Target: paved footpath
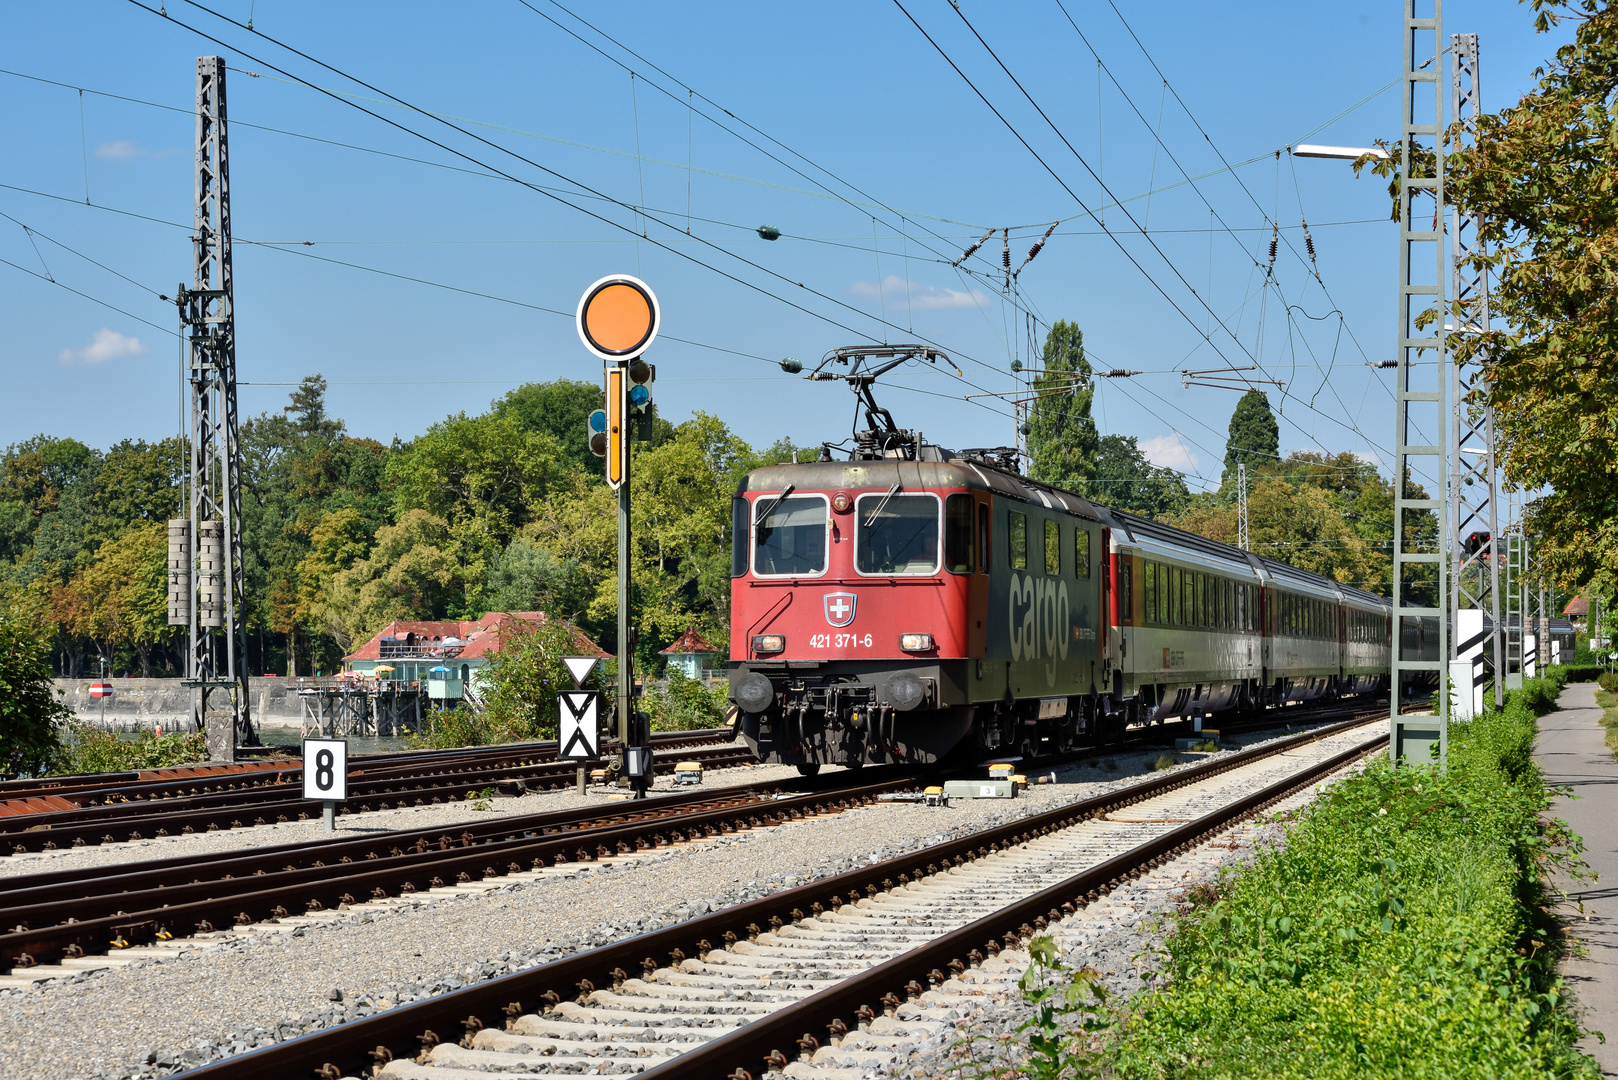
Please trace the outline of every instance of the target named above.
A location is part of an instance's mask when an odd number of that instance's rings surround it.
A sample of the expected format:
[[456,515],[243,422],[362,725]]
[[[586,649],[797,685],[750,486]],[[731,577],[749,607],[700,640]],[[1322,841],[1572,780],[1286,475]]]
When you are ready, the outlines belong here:
[[[1559,710],[1540,718],[1536,755],[1550,784],[1569,787],[1577,798],[1557,800],[1552,810],[1585,840],[1585,858],[1599,879],[1567,884],[1570,901],[1562,910],[1572,932],[1585,943],[1589,956],[1569,961],[1565,976],[1587,1013],[1586,1024],[1608,1036],[1604,1045],[1591,1035],[1580,1046],[1599,1060],[1605,1077],[1618,1077],[1618,763],[1605,743],[1605,730],[1599,723],[1602,712],[1595,704],[1593,683],[1569,684],[1559,697]],[[1583,903],[1582,915],[1574,902]]]

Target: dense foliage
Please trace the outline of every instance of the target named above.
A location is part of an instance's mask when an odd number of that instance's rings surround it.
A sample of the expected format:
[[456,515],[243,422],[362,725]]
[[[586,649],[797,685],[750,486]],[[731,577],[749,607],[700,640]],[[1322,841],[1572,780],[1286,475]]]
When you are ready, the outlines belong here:
[[1536,715],[1554,707],[1559,671],[1515,691],[1505,711],[1451,726],[1449,768],[1392,768],[1379,756],[1362,774],[1327,789],[1289,831],[1285,847],[1263,850],[1255,863],[1226,880],[1216,901],[1183,918],[1167,945],[1167,986],[1139,996],[1118,1024],[1106,1056],[1117,1075],[1161,1077],[1506,1077],[1595,1076],[1594,1064],[1571,1049],[1580,1033],[1556,970],[1561,950],[1544,915],[1545,875],[1554,865],[1575,866],[1581,843],[1561,825],[1541,818],[1552,797],[1532,759]]
[[1154,465],[1146,458],[1134,436],[1106,435],[1099,440],[1092,483],[1093,498],[1110,506],[1157,519],[1166,518],[1184,509],[1190,497],[1184,476],[1172,469]]
[[1038,370],[1033,373],[1032,388],[1034,394],[1028,418],[1028,441],[1031,477],[1059,488],[1083,495],[1092,495],[1099,436],[1091,414],[1094,390],[1089,380],[1091,368],[1084,351],[1082,330],[1075,324],[1059,319],[1048,332]]
[[1239,464],[1246,464],[1250,475],[1256,466],[1271,464],[1279,458],[1279,427],[1265,394],[1257,390],[1248,390],[1238,401],[1229,423],[1222,485],[1235,483]]
[[[491,610],[543,611],[571,619],[598,640],[609,640],[616,614],[616,512],[598,460],[587,451],[585,417],[600,404],[599,388],[567,380],[519,387],[492,403],[487,413],[450,415],[413,440],[389,445],[347,434],[344,423],[327,412],[324,379],[310,375],[293,391],[285,408],[245,419],[241,431],[248,669],[306,674],[337,671],[340,657],[395,619],[476,618]],[[181,636],[166,620],[165,521],[180,511],[178,480],[183,464],[178,438],[155,444],[127,440],[102,453],[73,440],[41,435],[0,452],[0,581],[31,598],[36,635],[62,677],[96,673],[103,657],[115,672],[174,676],[184,663]],[[640,670],[657,670],[657,651],[691,626],[722,647],[728,639],[728,501],[741,474],[763,462],[792,460],[805,453],[784,440],[759,454],[713,417],[700,414],[678,426],[654,418],[654,438],[635,449],[635,592]]]
[[70,712],[55,696],[51,682],[52,674],[48,663],[49,643],[36,634],[34,612],[12,602],[0,591],[0,772],[8,774],[38,775],[46,771],[58,752],[60,727],[66,720]]

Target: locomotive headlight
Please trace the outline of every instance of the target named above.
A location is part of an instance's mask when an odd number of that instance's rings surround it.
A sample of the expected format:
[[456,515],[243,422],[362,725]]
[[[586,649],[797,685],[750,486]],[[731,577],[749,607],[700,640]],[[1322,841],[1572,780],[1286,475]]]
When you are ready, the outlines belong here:
[[929,633],[905,633],[900,636],[900,646],[903,651],[916,653],[932,651],[934,647],[934,637]]
[[833,509],[838,513],[843,513],[847,512],[852,503],[848,493],[839,491],[834,496],[832,500]]
[[753,651],[759,654],[771,654],[780,653],[785,650],[785,635],[774,634],[754,636],[751,640]]

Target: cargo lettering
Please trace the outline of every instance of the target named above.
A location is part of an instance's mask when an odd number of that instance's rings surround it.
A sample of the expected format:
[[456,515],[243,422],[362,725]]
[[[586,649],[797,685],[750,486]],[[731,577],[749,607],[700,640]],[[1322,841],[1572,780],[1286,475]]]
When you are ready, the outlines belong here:
[[1067,659],[1072,632],[1069,595],[1066,581],[1059,578],[1037,578],[1024,574],[1013,574],[1010,582],[1008,619],[1012,660],[1048,660],[1047,681],[1055,679],[1054,661]]

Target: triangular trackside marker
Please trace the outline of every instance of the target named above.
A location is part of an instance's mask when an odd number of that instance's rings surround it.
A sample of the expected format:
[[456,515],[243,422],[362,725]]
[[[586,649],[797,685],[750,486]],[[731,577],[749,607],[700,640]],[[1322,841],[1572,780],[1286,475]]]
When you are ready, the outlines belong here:
[[582,687],[585,680],[599,661],[597,657],[564,657],[563,661],[572,675],[577,687]]

